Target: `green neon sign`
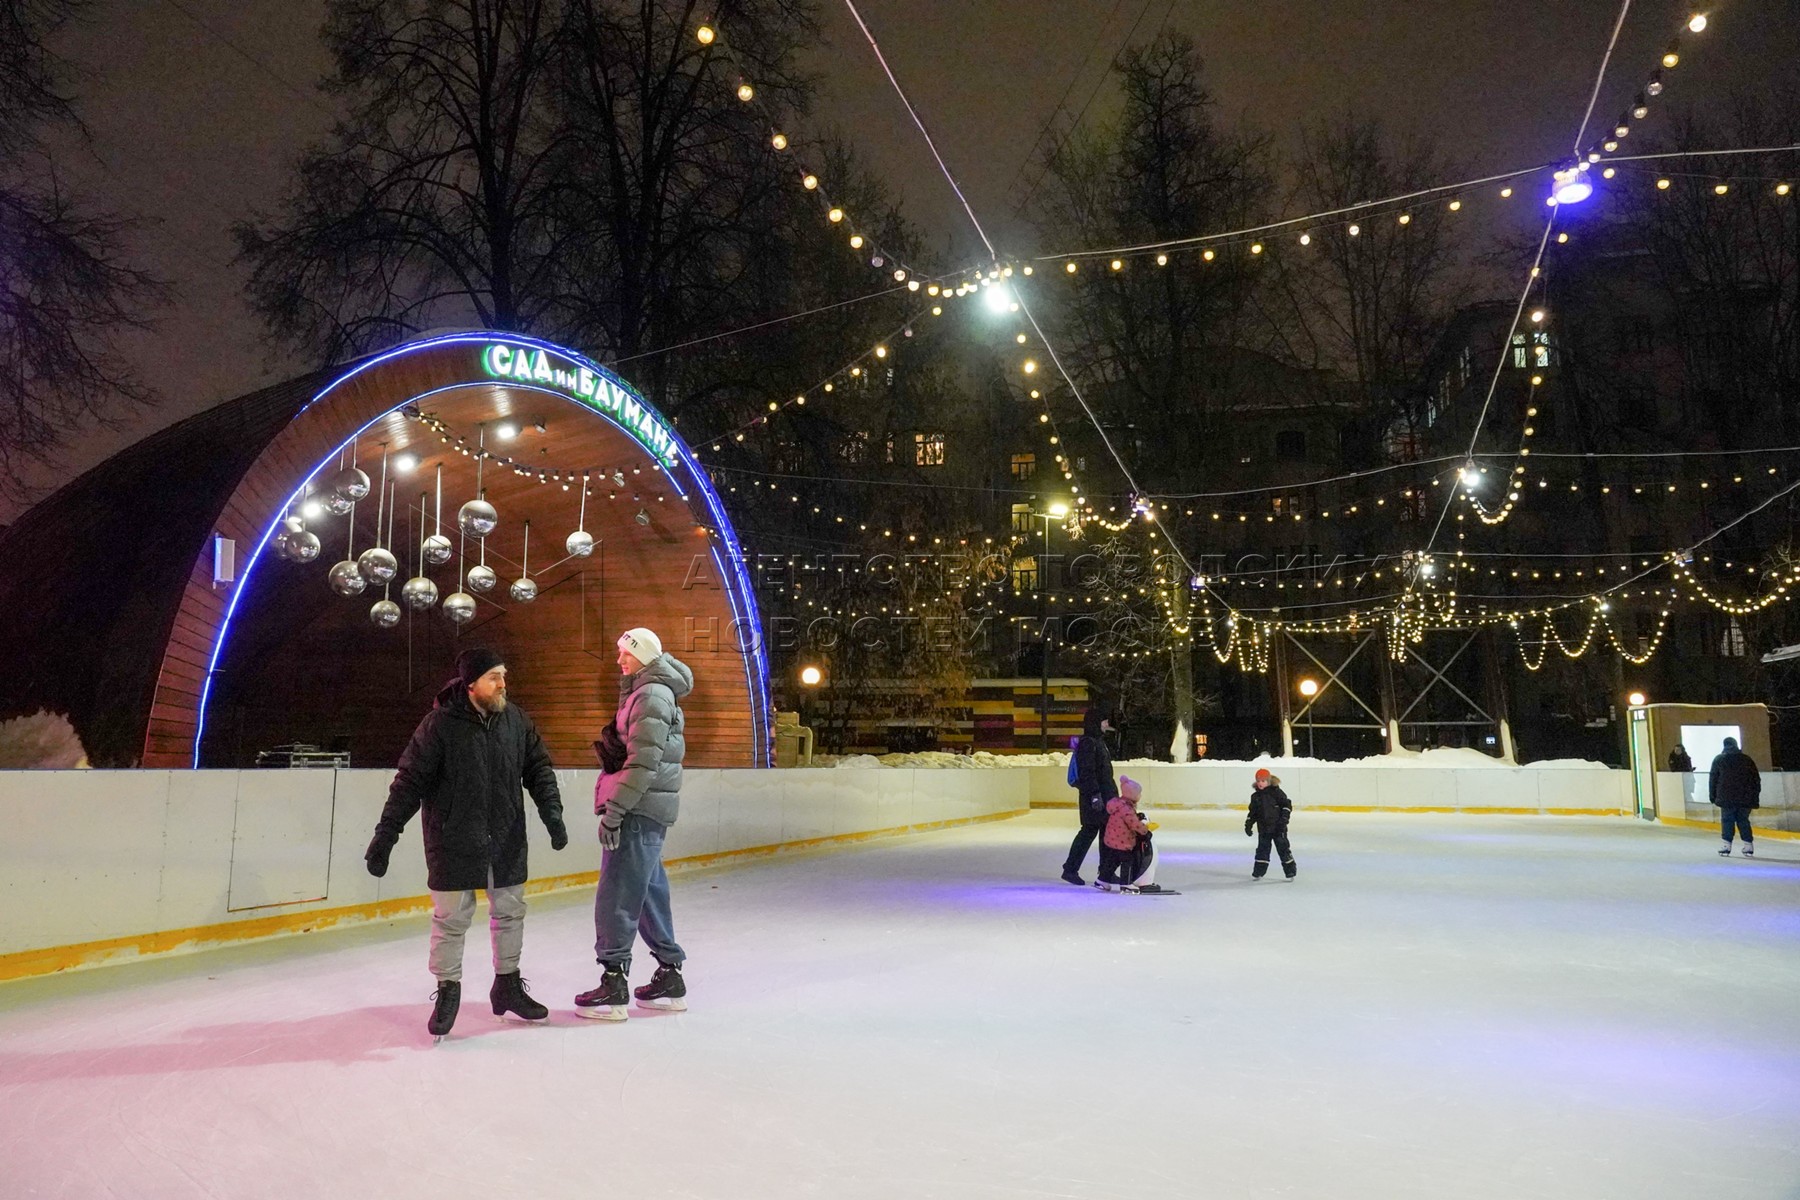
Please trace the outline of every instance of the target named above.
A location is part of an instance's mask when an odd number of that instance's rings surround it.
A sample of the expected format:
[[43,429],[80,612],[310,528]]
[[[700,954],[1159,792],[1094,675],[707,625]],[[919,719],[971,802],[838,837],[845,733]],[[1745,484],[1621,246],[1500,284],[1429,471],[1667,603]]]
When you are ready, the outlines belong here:
[[616,379],[541,348],[496,342],[486,345],[480,357],[485,371],[494,378],[554,388],[610,417],[667,468],[676,466],[676,445],[674,437],[653,409]]

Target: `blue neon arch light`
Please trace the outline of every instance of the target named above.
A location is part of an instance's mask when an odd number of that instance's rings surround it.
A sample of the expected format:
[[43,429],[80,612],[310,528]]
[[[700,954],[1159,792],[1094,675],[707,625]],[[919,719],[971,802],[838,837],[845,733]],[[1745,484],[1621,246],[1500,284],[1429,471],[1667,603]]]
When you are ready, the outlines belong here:
[[[447,345],[483,344],[483,375],[411,395],[365,421],[316,463],[261,532],[227,604],[203,681],[192,751],[192,766],[199,769],[210,693],[239,599],[248,592],[255,570],[287,512],[311,489],[320,474],[366,431],[393,411],[442,392],[486,384],[547,394],[586,409],[617,427],[659,463],[682,501],[692,504],[675,471],[682,467],[704,503],[718,537],[710,548],[731,608],[751,700],[752,737],[757,767],[769,765],[769,674],[756,598],[745,568],[745,557],[719,495],[687,444],[653,406],[613,372],[581,354],[541,339],[497,330],[443,335],[404,344],[354,365],[322,388],[294,415],[296,420],[348,381],[392,360]],[[520,348],[531,352],[530,377],[518,373],[515,359]],[[539,365],[551,362],[550,378],[543,378]],[[566,360],[567,368],[556,367],[550,355]],[[514,352],[506,356],[492,353],[500,345]]]

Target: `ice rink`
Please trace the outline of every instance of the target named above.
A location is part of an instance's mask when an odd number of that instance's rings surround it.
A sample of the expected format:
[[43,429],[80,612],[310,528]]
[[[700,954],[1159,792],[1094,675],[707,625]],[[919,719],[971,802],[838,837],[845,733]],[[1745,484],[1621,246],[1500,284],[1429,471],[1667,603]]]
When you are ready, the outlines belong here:
[[1613,819],[1297,813],[1298,883],[1248,880],[1252,845],[1231,813],[1161,814],[1162,882],[1184,896],[1109,896],[1056,881],[1074,813],[1051,811],[1003,822],[677,877],[674,898],[693,1011],[606,1024],[574,1018],[569,999],[598,980],[584,895],[537,898],[527,928],[524,975],[553,1015],[545,1026],[493,1022],[484,921],[471,933],[463,1012],[452,1038],[435,1047],[424,1031],[430,997],[423,918],[0,986],[0,1196],[269,1198],[916,1197],[1800,1197],[1800,843],[1763,839],[1756,861],[1716,858],[1716,838]]

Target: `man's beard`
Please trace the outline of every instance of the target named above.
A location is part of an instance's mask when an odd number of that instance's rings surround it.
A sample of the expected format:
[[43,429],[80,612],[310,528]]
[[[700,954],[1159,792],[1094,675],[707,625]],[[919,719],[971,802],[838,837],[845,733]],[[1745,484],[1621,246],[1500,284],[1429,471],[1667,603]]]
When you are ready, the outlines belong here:
[[475,703],[485,713],[493,715],[503,712],[507,706],[507,700],[504,693],[496,693],[487,699],[476,698]]

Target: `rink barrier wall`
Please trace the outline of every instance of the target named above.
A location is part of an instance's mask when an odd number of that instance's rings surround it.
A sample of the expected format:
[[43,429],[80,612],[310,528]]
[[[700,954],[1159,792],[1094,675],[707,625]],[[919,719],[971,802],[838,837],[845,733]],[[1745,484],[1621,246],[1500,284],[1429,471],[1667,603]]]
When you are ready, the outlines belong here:
[[[409,915],[430,910],[418,820],[408,823],[382,880],[368,876],[362,858],[393,776],[386,770],[205,771],[138,770],[0,772],[0,806],[9,832],[0,842],[0,896],[8,916],[0,926],[0,981],[108,963]],[[867,841],[1019,816],[1029,810],[1029,780],[1017,771],[709,769],[685,772],[681,816],[665,840],[665,862],[677,872],[784,854],[836,849]],[[533,868],[586,867],[530,881],[531,895],[594,886],[599,858],[590,799],[598,772],[557,770],[572,845],[554,853],[533,807],[526,805]]]
[[[1144,809],[1245,809],[1257,765],[1267,765],[1278,777],[1296,809],[1320,811],[1562,815],[1628,815],[1634,811],[1630,772],[1592,768],[1351,766],[1273,762],[1115,763],[1115,775],[1135,777],[1143,786]],[[1032,807],[1074,807],[1076,794],[1067,784],[1066,767],[1030,767]]]
[[[1658,822],[1683,827],[1706,827],[1716,834],[1719,830],[1720,810],[1705,799],[1709,792],[1709,777],[1707,772],[1679,773],[1657,772]],[[1751,820],[1756,832],[1778,838],[1800,835],[1800,772],[1763,772],[1762,777],[1761,808],[1752,811]]]

